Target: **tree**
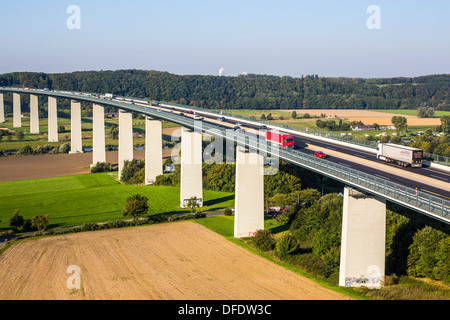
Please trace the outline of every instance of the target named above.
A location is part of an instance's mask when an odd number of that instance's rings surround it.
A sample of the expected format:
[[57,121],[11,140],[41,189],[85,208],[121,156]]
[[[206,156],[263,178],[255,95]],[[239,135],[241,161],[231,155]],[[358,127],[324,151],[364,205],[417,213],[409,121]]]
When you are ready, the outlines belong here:
[[122,213],[123,216],[130,216],[132,217],[134,222],[136,223],[141,217],[148,213],[149,206],[148,205],[148,198],[139,194],[135,194],[134,196],[128,197],[123,210]]
[[141,175],[139,173],[144,167],[145,165],[145,161],[140,159],[131,159],[133,160],[128,160],[124,162],[124,165],[122,169],[121,176],[122,174],[121,179],[124,183],[129,183],[133,184],[138,183],[144,183],[143,178],[141,182],[140,179]]
[[401,116],[393,116],[391,120],[392,123],[396,128],[398,132],[402,131],[407,128],[407,120],[405,117]]
[[118,126],[112,126],[110,130],[110,135],[111,139],[118,139],[119,134],[119,130]]
[[196,196],[193,197],[191,197],[188,201],[188,205],[187,203],[188,209],[189,207],[191,212],[193,215],[198,207],[199,209],[199,205],[198,200]]
[[297,118],[297,114],[295,110],[293,112],[292,110],[291,116],[294,120],[295,119]]
[[449,133],[450,133],[450,115],[445,115],[440,118],[441,124],[441,128],[442,132]]
[[18,141],[22,141],[24,139],[24,135],[23,131],[17,131],[16,134],[16,138]]
[[50,217],[47,215],[38,214],[38,215],[33,216],[31,222],[31,226],[38,229],[39,234],[40,233],[45,230],[46,230],[49,224]]
[[12,227],[14,232],[15,232],[22,227],[23,227],[25,221],[22,215],[21,216],[19,210],[16,210],[13,215],[10,219],[10,226]]

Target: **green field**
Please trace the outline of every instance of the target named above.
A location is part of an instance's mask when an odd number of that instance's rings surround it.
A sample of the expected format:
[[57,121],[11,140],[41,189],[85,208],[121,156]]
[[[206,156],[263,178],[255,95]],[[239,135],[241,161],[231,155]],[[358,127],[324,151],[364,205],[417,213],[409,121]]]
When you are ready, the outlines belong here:
[[[121,215],[127,197],[139,193],[149,198],[149,215],[183,213],[189,212],[179,208],[180,194],[180,189],[176,187],[148,186],[138,185],[122,185],[114,177],[103,173],[62,177],[0,183],[0,229],[9,229],[9,219],[17,208],[26,220],[38,214],[50,214],[50,227],[65,227],[79,225],[86,223],[97,223],[126,218]],[[216,209],[234,206],[234,194],[204,190],[204,210]]]

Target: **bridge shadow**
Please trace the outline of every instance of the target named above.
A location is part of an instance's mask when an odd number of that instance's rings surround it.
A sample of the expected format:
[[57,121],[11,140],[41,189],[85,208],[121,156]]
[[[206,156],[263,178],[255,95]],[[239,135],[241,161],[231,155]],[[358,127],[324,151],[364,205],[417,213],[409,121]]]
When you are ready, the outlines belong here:
[[228,195],[230,196],[226,196],[219,198],[211,200],[209,200],[205,202],[204,203],[205,206],[210,206],[222,203],[230,200],[234,200],[235,199],[235,195]]

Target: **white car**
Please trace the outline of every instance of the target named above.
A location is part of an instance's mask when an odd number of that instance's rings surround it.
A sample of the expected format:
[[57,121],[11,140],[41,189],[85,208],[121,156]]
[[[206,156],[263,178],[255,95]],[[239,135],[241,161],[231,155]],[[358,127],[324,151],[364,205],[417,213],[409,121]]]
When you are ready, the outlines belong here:
[[198,115],[194,115],[194,120],[201,120],[204,118]]

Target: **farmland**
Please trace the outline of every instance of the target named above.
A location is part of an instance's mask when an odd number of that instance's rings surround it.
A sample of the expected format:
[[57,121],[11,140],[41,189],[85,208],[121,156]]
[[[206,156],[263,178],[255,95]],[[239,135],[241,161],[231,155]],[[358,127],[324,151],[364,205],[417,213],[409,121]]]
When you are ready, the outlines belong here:
[[[123,185],[117,181],[115,177],[106,173],[97,173],[62,177],[4,182],[0,183],[0,228],[4,230],[9,227],[9,219],[16,209],[27,220],[38,214],[50,214],[50,227],[66,227],[88,223],[97,223],[120,219],[124,218],[121,213],[126,202],[126,198],[137,193],[144,195],[149,199],[149,215],[164,214],[186,213],[187,211],[179,208],[180,190],[176,187],[172,187],[133,185]],[[204,190],[205,205],[204,210],[230,207],[234,205],[234,195],[230,193],[218,192]]]

